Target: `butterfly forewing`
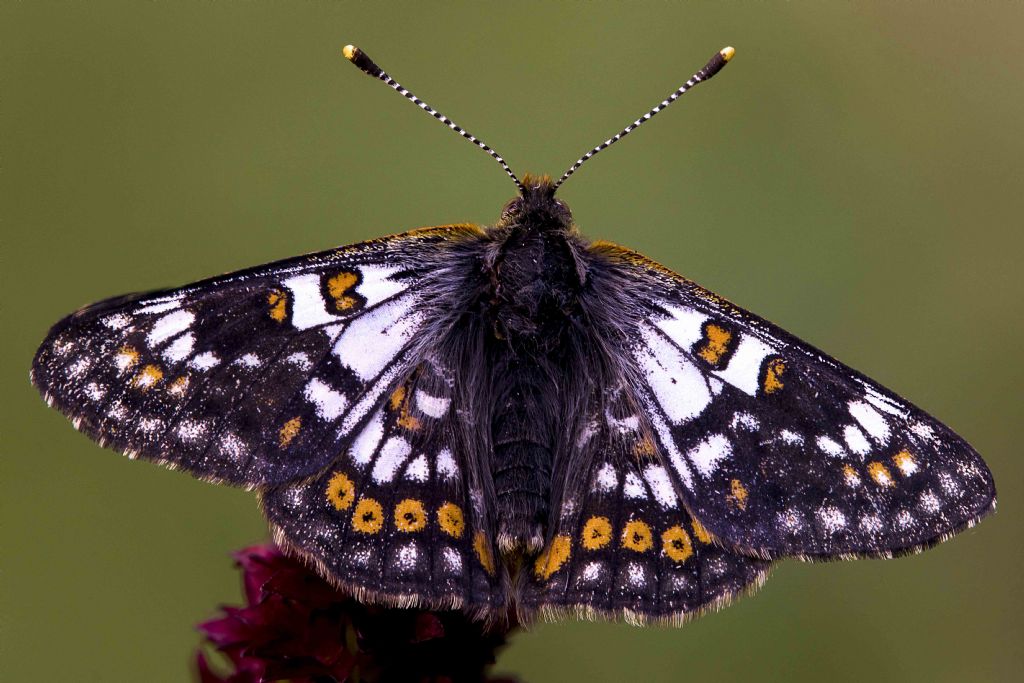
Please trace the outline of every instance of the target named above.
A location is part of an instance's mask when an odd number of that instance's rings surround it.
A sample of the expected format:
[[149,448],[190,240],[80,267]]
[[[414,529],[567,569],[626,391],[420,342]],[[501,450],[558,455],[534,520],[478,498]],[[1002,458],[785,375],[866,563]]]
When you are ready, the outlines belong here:
[[991,475],[977,453],[963,440],[929,415],[849,368],[773,326],[634,253],[599,245],[594,252],[619,271],[617,281],[630,283],[642,311],[634,319],[634,335],[629,348],[637,395],[658,443],[660,452],[687,507],[716,537],[735,548],[767,556],[803,556],[886,555],[919,549],[975,522],[993,507],[995,493]]
[[109,300],[86,308],[57,323],[39,350],[33,365],[33,380],[45,397],[93,439],[134,456],[160,461],[205,478],[255,487],[319,473],[365,420],[405,370],[415,364],[415,350],[421,342],[431,278],[444,277],[436,255],[438,248],[466,235],[470,228],[455,226],[423,230],[303,257],[205,281],[181,289]]

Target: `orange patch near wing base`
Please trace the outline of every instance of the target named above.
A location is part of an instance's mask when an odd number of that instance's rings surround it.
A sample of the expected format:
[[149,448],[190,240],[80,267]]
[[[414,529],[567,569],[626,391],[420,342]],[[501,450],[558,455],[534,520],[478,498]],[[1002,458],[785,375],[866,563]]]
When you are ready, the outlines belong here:
[[346,311],[356,307],[359,303],[358,299],[348,293],[359,283],[359,277],[357,273],[351,272],[341,272],[328,279],[326,284],[328,293],[334,302],[336,310],[341,311]]
[[549,546],[537,558],[534,565],[534,573],[539,578],[548,579],[563,566],[570,556],[571,552],[571,538],[566,535],[559,535],[554,538]]
[[782,379],[786,369],[786,365],[784,361],[778,357],[769,361],[765,369],[762,387],[765,394],[772,394],[780,390],[784,387],[784,383]]
[[296,416],[285,423],[279,431],[279,444],[281,448],[287,447],[294,439],[298,434],[301,428],[301,418]]
[[697,350],[697,354],[708,363],[713,366],[718,366],[729,352],[733,336],[732,332],[716,324],[710,323],[704,327],[704,340]]

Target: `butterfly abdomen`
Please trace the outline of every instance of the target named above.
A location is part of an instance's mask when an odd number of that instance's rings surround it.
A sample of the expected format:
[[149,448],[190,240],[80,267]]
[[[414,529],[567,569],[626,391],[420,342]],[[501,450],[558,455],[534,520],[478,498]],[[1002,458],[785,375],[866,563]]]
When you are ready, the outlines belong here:
[[546,231],[530,225],[518,225],[509,230],[502,241],[499,255],[491,267],[490,317],[493,328],[489,354],[492,382],[492,472],[497,500],[498,543],[505,551],[521,548],[538,551],[543,544],[551,496],[551,474],[555,441],[561,430],[559,378],[568,362],[567,350],[575,346],[567,342],[574,333],[578,309],[579,277],[570,236],[558,230]]
[[494,451],[492,462],[492,474],[495,488],[498,518],[498,543],[505,551],[523,547],[538,551],[542,545],[549,506],[555,416],[543,408],[547,398],[556,388],[542,377],[536,366],[532,367],[511,355],[498,368],[494,398],[496,410],[492,424]]

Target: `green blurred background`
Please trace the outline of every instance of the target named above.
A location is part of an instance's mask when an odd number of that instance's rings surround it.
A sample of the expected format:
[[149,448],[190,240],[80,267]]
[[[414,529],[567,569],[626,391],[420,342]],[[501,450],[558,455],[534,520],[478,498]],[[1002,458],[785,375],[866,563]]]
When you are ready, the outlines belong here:
[[932,412],[972,442],[995,470],[1001,512],[948,544],[912,559],[812,565],[783,561],[761,593],[677,630],[584,623],[551,623],[516,636],[497,664],[531,683],[562,680],[969,681],[1020,680],[1024,657],[1021,493],[1024,200],[1024,4],[862,4],[427,4],[222,2],[48,4],[5,2],[0,9],[2,252],[2,489],[0,493],[0,680],[181,681],[189,679],[196,623],[241,595],[228,552],[266,536],[253,496],[99,450],[38,399],[27,378],[31,355],[50,324],[82,304],[123,292],[181,284],[213,274],[432,223],[493,220],[514,189],[493,161],[343,61],[340,46],[358,43],[405,84],[500,151],[517,171],[557,172],[671,91],[722,45],[736,45],[737,57],[725,72],[577,174],[561,194],[588,235],[624,242],[832,353]]

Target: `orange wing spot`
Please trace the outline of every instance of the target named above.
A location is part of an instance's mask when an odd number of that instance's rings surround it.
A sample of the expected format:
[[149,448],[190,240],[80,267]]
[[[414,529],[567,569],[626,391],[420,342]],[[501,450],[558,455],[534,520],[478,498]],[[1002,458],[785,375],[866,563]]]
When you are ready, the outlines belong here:
[[548,579],[564,565],[571,555],[571,538],[567,535],[559,535],[554,538],[549,546],[537,558],[534,565],[534,573],[539,578]]
[[421,421],[410,413],[410,397],[406,385],[401,385],[392,394],[389,400],[389,404],[392,410],[399,413],[397,421],[398,426],[411,431],[417,431],[421,426]]
[[163,378],[164,373],[158,366],[150,364],[143,367],[141,371],[134,376],[132,385],[136,388],[145,391],[149,389],[157,383]]
[[691,526],[695,536],[703,544],[710,544],[714,538],[711,535],[700,522],[695,519],[691,519]]
[[892,460],[903,476],[909,476],[915,472],[918,468],[915,457],[908,450],[903,450],[893,456]]
[[477,531],[474,537],[473,547],[481,564],[488,574],[493,576],[495,573],[495,567],[494,560],[490,544],[486,536],[483,531]]
[[389,403],[392,410],[398,410],[405,402],[407,390],[405,386],[403,385],[397,387],[390,397]]
[[893,486],[895,483],[889,470],[885,465],[877,461],[873,461],[867,465],[867,471],[876,484],[886,487]]
[[462,537],[465,527],[464,514],[459,506],[450,502],[446,502],[438,509],[437,514],[438,523],[443,531],[452,537],[457,539]]
[[123,372],[134,366],[139,361],[139,352],[132,347],[127,345],[120,348],[115,356],[115,363],[120,371]]
[[327,280],[327,289],[329,294],[334,301],[336,310],[341,311],[346,311],[358,306],[359,300],[348,293],[357,285],[359,278],[357,273],[344,271],[335,275]]
[[274,289],[267,293],[267,303],[269,307],[269,314],[272,319],[279,323],[284,321],[287,316],[287,309],[288,297],[286,293],[278,289]]
[[176,397],[180,397],[184,395],[187,390],[189,382],[188,377],[184,376],[180,376],[170,383],[167,390],[170,394]]
[[641,458],[653,456],[656,452],[656,448],[653,441],[650,437],[646,436],[644,438],[636,442],[633,449],[634,455]]
[[678,563],[683,563],[693,555],[693,546],[689,534],[680,526],[676,525],[666,530],[662,535],[663,550],[669,558]]
[[653,535],[649,525],[642,521],[638,520],[632,520],[626,524],[622,534],[621,540],[622,546],[633,551],[642,553],[652,548],[653,544]]
[[286,422],[279,431],[279,444],[281,448],[287,447],[294,439],[298,434],[301,428],[301,418],[296,416]]
[[858,486],[861,482],[861,478],[855,469],[848,464],[843,466],[843,472],[846,483],[851,486]]
[[708,363],[712,365],[718,365],[729,351],[733,336],[730,331],[714,323],[706,325],[704,342],[698,351],[698,355]]
[[363,498],[357,504],[353,513],[352,521],[353,527],[359,532],[372,535],[377,533],[382,529],[384,522],[383,508],[379,502],[371,498]]
[[747,502],[749,494],[745,487],[739,479],[732,479],[730,483],[730,493],[728,497],[729,502],[736,505],[741,510],[745,510],[747,506]]
[[400,531],[410,533],[419,531],[425,528],[427,523],[427,514],[422,503],[418,500],[412,499],[405,499],[396,505],[394,512],[394,519],[396,528]]
[[607,517],[599,516],[592,516],[586,522],[581,535],[581,541],[584,548],[588,550],[598,550],[608,545],[612,538],[612,525]]
[[331,477],[326,488],[326,498],[337,510],[342,511],[349,509],[355,501],[355,490],[353,482],[344,473],[338,472]]
[[763,391],[767,394],[771,394],[781,390],[784,386],[782,379],[784,373],[786,369],[786,363],[781,359],[777,358],[770,360],[765,370],[765,375],[763,383]]

